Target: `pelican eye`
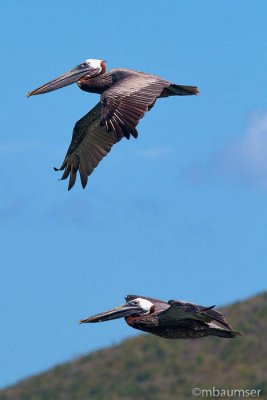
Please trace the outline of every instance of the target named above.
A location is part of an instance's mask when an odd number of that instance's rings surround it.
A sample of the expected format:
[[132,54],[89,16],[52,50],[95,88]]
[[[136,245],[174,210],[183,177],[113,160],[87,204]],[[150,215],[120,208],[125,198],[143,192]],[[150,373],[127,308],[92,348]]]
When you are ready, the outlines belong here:
[[85,62],[82,63],[77,66],[80,68],[86,67],[89,65]]
[[138,305],[139,303],[137,302],[139,301],[133,300],[128,304],[133,305]]

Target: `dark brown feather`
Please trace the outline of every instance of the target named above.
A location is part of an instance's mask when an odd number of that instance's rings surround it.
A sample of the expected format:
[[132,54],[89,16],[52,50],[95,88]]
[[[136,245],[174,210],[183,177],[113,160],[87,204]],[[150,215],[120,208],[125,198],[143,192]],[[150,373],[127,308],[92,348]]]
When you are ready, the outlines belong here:
[[98,76],[88,79],[81,79],[79,83],[80,89],[90,92],[101,94],[101,101],[88,113],[76,123],[73,132],[72,140],[63,163],[59,170],[64,170],[61,180],[70,177],[69,186],[69,190],[75,185],[77,171],[79,171],[82,187],[85,188],[89,176],[101,160],[110,150],[113,144],[119,141],[125,136],[128,140],[131,135],[137,139],[138,133],[136,127],[138,123],[145,113],[151,109],[159,97],[163,97],[175,95],[197,94],[197,88],[192,86],[182,86],[173,84],[157,76],[125,69],[115,69],[106,73],[102,73]]
[[223,315],[219,312],[212,309],[216,306],[204,307],[200,305],[185,302],[176,300],[171,300],[167,303],[172,306],[164,313],[164,317],[166,316],[170,317],[174,316],[178,317],[182,319],[186,318],[190,318],[190,316],[196,318],[205,322],[210,322],[215,321],[228,329],[231,329],[231,327],[226,321]]
[[64,170],[63,174],[61,179],[65,179],[70,176],[68,191],[75,185],[77,171],[79,171],[82,186],[84,189],[87,183],[87,178],[93,171],[102,159],[110,150],[113,144],[119,141],[122,136],[118,137],[114,131],[107,132],[105,127],[100,127],[101,109],[101,103],[98,103],[94,108],[75,124],[73,132],[72,140],[61,168],[54,170]]
[[[165,87],[169,85],[169,82],[156,76],[132,71],[127,71],[127,79],[118,79],[114,85],[103,93],[101,97],[102,107],[101,120],[101,124],[117,121],[114,125],[115,129],[118,124],[125,137],[131,135],[137,138],[138,134],[136,127],[139,121],[144,115],[153,105],[162,92]],[[119,70],[119,75],[125,71]],[[120,131],[115,130],[119,134]]]

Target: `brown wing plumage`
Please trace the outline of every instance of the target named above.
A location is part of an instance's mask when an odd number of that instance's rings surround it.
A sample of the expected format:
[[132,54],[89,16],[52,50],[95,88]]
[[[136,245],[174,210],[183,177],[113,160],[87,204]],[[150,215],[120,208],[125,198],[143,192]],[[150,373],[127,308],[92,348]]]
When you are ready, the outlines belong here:
[[156,100],[161,94],[165,88],[170,86],[170,82],[167,81],[156,76],[127,70],[127,73],[123,69],[116,71],[118,79],[113,85],[113,86],[104,92],[101,97],[102,107],[101,119],[100,122],[101,126],[105,126],[108,131],[114,131],[119,139],[124,136],[129,139],[131,134],[136,138],[138,134],[136,127],[140,119],[144,116],[145,112],[149,111],[154,104]]
[[120,69],[115,69],[112,74],[113,84],[102,93],[100,102],[88,113],[76,123],[73,132],[72,140],[62,165],[59,169],[55,168],[55,170],[65,170],[61,179],[65,179],[70,176],[68,191],[75,185],[77,171],[79,170],[82,186],[85,188],[89,176],[101,160],[110,150],[113,144],[119,141],[124,137],[129,139],[131,135],[137,138],[138,134],[136,127],[139,121],[144,115],[148,111],[152,108],[158,97],[164,97],[176,95],[190,95],[198,93],[198,88],[191,86],[185,86],[175,85],[159,77],[152,75],[139,72]]
[[62,177],[63,180],[70,176],[68,191],[75,185],[77,171],[79,170],[82,186],[85,188],[89,176],[101,160],[110,150],[113,144],[119,141],[124,137],[129,139],[131,134],[136,138],[138,134],[135,127],[143,116],[153,105],[163,90],[169,83],[160,78],[140,73],[133,73],[131,77],[127,73],[127,79],[118,80],[112,87],[104,92],[101,97],[101,102],[97,104],[94,108],[75,124],[71,143],[61,167],[55,170],[64,170]]
[[70,176],[68,190],[69,190],[74,186],[76,179],[77,171],[79,171],[83,189],[86,186],[88,177],[106,154],[110,151],[112,145],[120,140],[113,131],[107,132],[105,127],[100,126],[101,110],[101,103],[99,102],[95,107],[76,123],[73,132],[72,140],[62,165],[59,169],[55,168],[56,171],[60,170],[64,170],[62,177],[63,180]]
[[171,300],[167,303],[171,305],[167,310],[161,313],[161,317],[165,318],[185,320],[183,319],[196,319],[207,323],[215,321],[224,327],[230,330],[233,328],[229,325],[226,321],[224,316],[219,312],[213,309],[216,306],[205,307],[198,305],[181,301]]

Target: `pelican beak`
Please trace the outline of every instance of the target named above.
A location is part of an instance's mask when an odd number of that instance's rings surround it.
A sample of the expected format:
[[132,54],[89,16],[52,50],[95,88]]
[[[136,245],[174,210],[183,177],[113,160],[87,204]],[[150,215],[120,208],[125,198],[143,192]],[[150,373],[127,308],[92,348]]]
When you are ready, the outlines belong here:
[[99,314],[83,319],[80,320],[80,323],[85,323],[102,322],[114,319],[123,318],[127,317],[131,315],[138,314],[143,311],[138,305],[134,305],[129,303],[124,304],[120,306]]
[[27,95],[29,97],[34,95],[41,94],[56,90],[76,82],[87,74],[90,77],[96,76],[100,73],[101,69],[98,67],[96,68],[89,64],[85,62],[80,64],[71,70],[65,73],[32,91],[28,92]]

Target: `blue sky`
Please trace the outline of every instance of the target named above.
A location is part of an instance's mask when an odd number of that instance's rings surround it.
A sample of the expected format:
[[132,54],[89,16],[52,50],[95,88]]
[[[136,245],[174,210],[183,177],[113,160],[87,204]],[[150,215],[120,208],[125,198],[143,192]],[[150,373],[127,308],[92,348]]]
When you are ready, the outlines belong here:
[[[219,2],[209,1],[83,1],[46,2],[3,0],[1,6],[0,24],[1,36],[0,169],[1,327],[1,360],[0,387],[5,386],[86,352],[115,343],[137,333],[120,320],[104,324],[78,326],[79,319],[122,303],[125,294],[140,294],[167,299],[176,298],[209,305],[223,305],[250,296],[266,289],[267,275],[267,108],[266,1],[227,0]],[[98,96],[80,91],[76,85],[48,94],[27,99],[25,93],[66,71],[87,58],[105,59],[109,68],[124,67],[157,74],[178,84],[198,85],[202,93],[197,97],[161,99],[139,124],[139,139],[119,142],[92,175],[84,192],[78,182],[72,192],[67,192],[66,182],[60,182],[52,167],[60,165],[66,152],[75,122],[97,103]]]

